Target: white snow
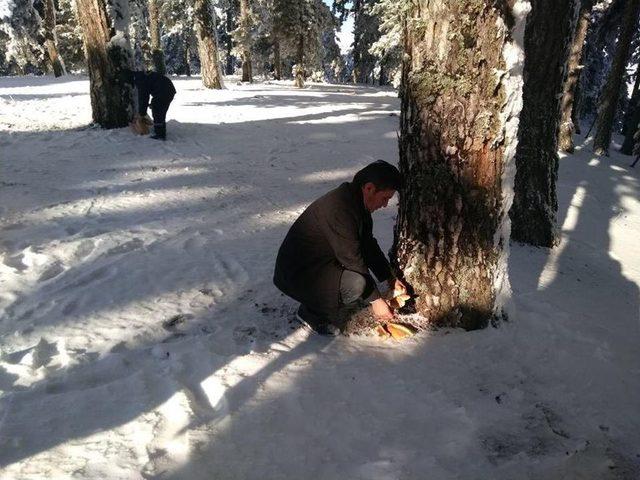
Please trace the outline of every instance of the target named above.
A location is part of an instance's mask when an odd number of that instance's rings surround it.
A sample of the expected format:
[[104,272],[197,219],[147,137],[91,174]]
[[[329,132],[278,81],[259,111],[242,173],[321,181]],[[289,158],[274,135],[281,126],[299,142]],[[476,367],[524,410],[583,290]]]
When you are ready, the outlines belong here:
[[[638,172],[612,148],[612,158],[592,159],[588,142],[573,156],[562,158],[558,186],[563,243],[553,251],[514,245],[508,262],[516,314],[499,328],[468,333],[446,330],[424,333],[402,343],[366,338],[313,337],[290,321],[296,304],[279,294],[270,281],[276,251],[290,224],[308,203],[378,157],[397,162],[398,100],[394,91],[348,86],[314,85],[299,91],[286,82],[238,86],[232,79],[226,91],[204,90],[199,79],[174,79],[179,93],[170,109],[167,143],[135,136],[128,130],[84,129],[90,119],[87,79],[80,77],[57,78],[0,78],[0,479],[66,479],[632,479],[640,476],[640,296],[640,213]],[[395,204],[375,215],[376,233],[385,250],[390,246]]]

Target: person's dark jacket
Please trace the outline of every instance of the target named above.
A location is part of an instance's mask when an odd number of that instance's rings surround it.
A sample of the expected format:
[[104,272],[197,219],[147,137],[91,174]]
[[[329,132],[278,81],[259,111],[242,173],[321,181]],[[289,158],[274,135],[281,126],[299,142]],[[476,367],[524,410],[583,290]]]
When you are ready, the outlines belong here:
[[286,236],[278,252],[274,276],[274,283],[282,292],[309,307],[330,315],[334,315],[340,305],[339,287],[341,274],[344,269],[354,271],[370,278],[369,269],[373,272],[380,283],[392,277],[389,264],[373,235],[371,214],[365,208],[361,189],[350,183],[344,183],[337,188],[329,192],[312,203],[293,224]]
[[176,92],[174,85],[169,78],[161,74],[154,72],[145,72],[137,71],[133,72],[134,84],[138,91],[138,109],[141,116],[146,115],[150,96],[153,97],[153,101],[159,104],[170,103]]

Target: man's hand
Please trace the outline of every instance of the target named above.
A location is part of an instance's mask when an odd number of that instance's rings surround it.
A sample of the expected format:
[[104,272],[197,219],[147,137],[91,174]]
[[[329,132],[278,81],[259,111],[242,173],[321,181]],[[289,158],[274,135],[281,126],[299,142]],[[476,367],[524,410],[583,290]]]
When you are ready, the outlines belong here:
[[388,280],[388,284],[389,288],[393,293],[393,297],[397,297],[399,295],[403,294],[407,294],[407,289],[405,285],[399,280],[392,277],[392,278]]
[[394,317],[393,313],[387,304],[384,299],[380,298],[372,302],[371,303],[372,309],[375,316],[378,321],[384,322],[393,321]]

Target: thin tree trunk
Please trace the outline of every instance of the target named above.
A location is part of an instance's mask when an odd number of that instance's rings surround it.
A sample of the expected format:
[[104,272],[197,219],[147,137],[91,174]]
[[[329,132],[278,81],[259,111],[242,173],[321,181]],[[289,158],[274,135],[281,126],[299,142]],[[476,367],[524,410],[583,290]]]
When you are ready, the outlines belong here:
[[274,78],[277,80],[281,80],[282,76],[282,65],[280,47],[280,42],[278,34],[274,34],[274,42],[273,46],[274,50]]
[[232,37],[231,33],[235,28],[233,20],[233,12],[231,7],[226,10],[226,29],[228,34],[226,38],[226,64],[225,73],[228,75],[233,75],[234,71],[234,67],[235,59],[232,54],[233,46]]
[[561,109],[561,118],[559,134],[559,147],[563,152],[571,153],[574,151],[573,136],[574,131],[579,132],[579,128],[574,119],[574,99],[577,98],[577,90],[582,67],[581,63],[583,47],[589,27],[591,10],[593,6],[594,0],[583,0],[580,9],[577,26],[573,38],[568,64],[568,74],[564,85]]
[[215,16],[209,0],[194,0],[194,16],[195,24],[201,68],[201,72],[203,84],[206,88],[219,89],[223,88],[222,78],[218,58],[217,39],[215,27]]
[[55,29],[56,25],[56,14],[54,0],[44,0],[44,28],[45,48],[55,77],[59,77],[66,74],[64,63],[61,56],[59,54],[57,42],[57,37]]
[[463,2],[447,0],[417,0],[405,28],[405,55],[401,93],[400,169],[404,180],[395,232],[394,247],[398,269],[417,297],[415,307],[431,323],[474,329],[484,327],[491,319],[503,317],[503,302],[509,293],[506,260],[509,238],[508,210],[515,166],[513,158],[517,139],[518,116],[522,97],[521,45],[528,2],[516,1],[493,7],[484,2]]
[[148,0],[149,21],[150,39],[154,68],[157,73],[165,74],[166,72],[164,53],[161,47],[161,41],[158,0]]
[[582,116],[581,109],[581,75],[579,75],[576,82],[575,90],[573,99],[572,114],[572,123],[574,130],[574,134],[581,134],[581,124],[580,124]]
[[250,17],[249,0],[240,0],[240,24],[242,31],[242,82],[252,82],[252,68],[250,47],[248,43],[249,41]]
[[83,31],[85,52],[90,80],[90,93],[93,121],[105,128],[118,128],[127,126],[133,114],[132,101],[132,87],[123,82],[122,75],[123,70],[131,68],[131,51],[122,45],[122,40],[128,42],[125,32],[128,21],[128,12],[123,12],[120,8],[126,9],[129,4],[116,2],[111,7],[116,9],[115,15],[119,21],[112,21],[107,12],[107,7],[104,0],[77,0],[76,4],[78,21]]
[[296,68],[294,72],[294,86],[300,88],[304,87],[305,72],[304,67],[304,37],[301,33],[298,38],[297,50],[296,57]]
[[184,63],[184,70],[187,77],[191,77],[190,59],[191,53],[189,43],[189,36],[187,32],[184,37],[185,46]]
[[557,153],[561,98],[571,38],[575,24],[575,0],[534,0],[526,23],[524,48],[525,52],[523,99],[523,107],[521,112],[516,153],[516,173],[513,205],[510,212],[511,225],[511,236],[513,240],[537,246],[552,247],[556,242],[557,233],[556,220],[557,206],[556,183],[559,158]]
[[593,149],[596,155],[608,155],[616,109],[620,91],[623,86],[623,75],[629,55],[631,41],[636,28],[640,6],[640,0],[627,0],[622,18],[621,29],[611,68],[600,98]]
[[631,98],[628,105],[623,124],[623,134],[625,137],[623,144],[620,149],[621,153],[628,155],[632,155],[634,146],[634,135],[640,122],[640,68],[636,66],[636,78]]

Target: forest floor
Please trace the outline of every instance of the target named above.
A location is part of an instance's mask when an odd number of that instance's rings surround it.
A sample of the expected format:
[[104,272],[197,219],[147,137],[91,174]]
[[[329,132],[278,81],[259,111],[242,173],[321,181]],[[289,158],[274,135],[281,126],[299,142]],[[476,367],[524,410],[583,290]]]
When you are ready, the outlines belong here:
[[[316,84],[299,91],[287,83],[243,85],[230,81],[224,91],[203,90],[198,79],[175,78],[178,93],[169,113],[167,142],[134,136],[130,130],[91,129],[87,78],[0,78],[0,479],[7,479],[391,479],[636,479],[640,477],[640,180],[628,157],[592,158],[589,143],[579,145],[577,154],[561,159],[558,188],[562,243],[552,251],[511,245],[510,272],[515,310],[508,323],[472,333],[447,329],[422,333],[401,343],[365,337],[326,338],[311,334],[291,320],[297,304],[278,293],[271,280],[276,251],[290,224],[313,199],[351,177],[361,167],[380,157],[397,163],[398,98],[391,89]],[[375,231],[385,251],[390,247],[397,201],[374,215]]]

